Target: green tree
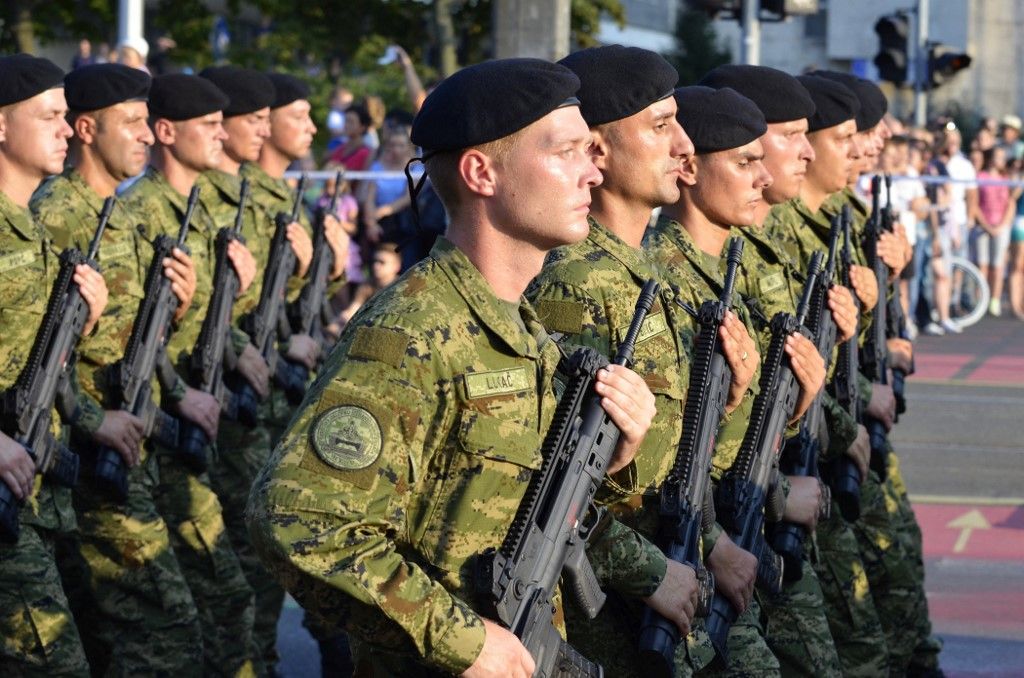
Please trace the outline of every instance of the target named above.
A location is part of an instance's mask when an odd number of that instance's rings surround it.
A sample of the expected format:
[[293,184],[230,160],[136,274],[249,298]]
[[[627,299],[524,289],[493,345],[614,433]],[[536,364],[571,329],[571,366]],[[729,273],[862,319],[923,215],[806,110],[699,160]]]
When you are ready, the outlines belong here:
[[692,9],[687,5],[683,5],[676,22],[676,50],[664,55],[678,72],[680,77],[679,84],[684,86],[695,84],[703,75],[717,66],[729,63],[733,60],[730,51],[719,46],[716,33],[707,14],[703,11]]

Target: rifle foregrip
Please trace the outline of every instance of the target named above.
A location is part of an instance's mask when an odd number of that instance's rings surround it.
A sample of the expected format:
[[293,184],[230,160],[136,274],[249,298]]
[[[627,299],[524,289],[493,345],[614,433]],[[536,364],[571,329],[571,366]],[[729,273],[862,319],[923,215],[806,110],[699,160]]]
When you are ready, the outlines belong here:
[[561,641],[558,648],[556,669],[553,676],[547,678],[603,678],[604,674],[602,666],[588,659],[581,654],[567,642]]
[[757,571],[757,585],[764,591],[770,594],[777,594],[781,590],[784,573],[784,564],[782,558],[762,539]]
[[6,483],[0,479],[0,543],[12,544],[17,542],[20,532],[20,526],[18,515],[20,508],[20,503]]
[[128,497],[128,469],[121,455],[116,450],[101,445],[97,451],[94,469],[94,481],[103,494],[118,504],[124,504]]
[[841,515],[846,522],[852,523],[858,520],[861,514],[860,501],[861,478],[859,469],[853,461],[845,454],[835,462],[833,472],[829,480],[829,485],[832,497],[838,506]]
[[77,484],[79,472],[79,456],[64,445],[54,440],[56,446],[52,463],[44,476],[49,480],[61,486],[71,488]]
[[869,434],[871,451],[869,465],[871,470],[875,471],[878,475],[881,481],[885,481],[887,476],[887,462],[886,458],[887,454],[886,433],[885,428],[881,421],[873,417],[869,417],[865,416],[865,425]]

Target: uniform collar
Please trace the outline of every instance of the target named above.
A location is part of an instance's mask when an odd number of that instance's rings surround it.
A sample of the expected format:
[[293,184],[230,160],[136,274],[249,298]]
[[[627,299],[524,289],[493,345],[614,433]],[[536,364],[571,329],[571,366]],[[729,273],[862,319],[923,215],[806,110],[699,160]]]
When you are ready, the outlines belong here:
[[[179,226],[187,210],[188,199],[171,186],[164,175],[153,167],[148,166],[145,175],[140,181],[148,181],[170,205],[174,210]],[[189,229],[202,233],[209,231],[211,227],[212,221],[209,217],[200,199],[193,214]]]
[[24,240],[41,240],[43,236],[42,230],[35,223],[31,216],[31,212],[26,208],[19,207],[4,193],[0,191],[0,215]]
[[592,217],[587,217],[590,228],[588,240],[606,252],[613,258],[624,266],[638,280],[645,281],[651,277],[651,268],[644,256],[642,251],[627,244],[614,233]]
[[665,234],[679,249],[690,262],[694,270],[704,278],[708,284],[717,290],[721,290],[724,285],[724,278],[715,261],[697,247],[690,235],[679,222],[661,215],[658,220],[657,228],[661,229]]
[[[80,173],[74,168],[67,168],[59,176],[67,181],[69,187],[83,202],[97,219],[97,225],[105,200],[93,188],[89,186]],[[115,201],[115,206],[110,218],[107,223],[107,227],[116,229],[131,228],[129,222],[129,216],[123,205],[123,201],[119,199]]]
[[[213,169],[202,172],[198,181],[201,182],[204,186],[208,185],[219,193],[221,200],[237,206],[241,188],[241,180],[240,176],[232,175],[219,169]],[[201,201],[210,200],[211,196],[201,194]]]
[[260,167],[257,163],[250,162],[246,162],[241,165],[239,176],[249,178],[253,184],[271,193],[282,200],[289,201],[294,198],[293,193],[284,178],[276,179],[272,177]]
[[[492,332],[500,337],[513,352],[521,356],[535,358],[539,355],[537,338],[524,334],[520,326],[510,317],[486,280],[465,254],[442,235],[436,241],[429,255],[447,276],[453,286],[464,299],[477,319]],[[523,317],[529,331],[534,332],[541,325],[532,311]],[[520,310],[530,306],[523,297],[520,302]]]

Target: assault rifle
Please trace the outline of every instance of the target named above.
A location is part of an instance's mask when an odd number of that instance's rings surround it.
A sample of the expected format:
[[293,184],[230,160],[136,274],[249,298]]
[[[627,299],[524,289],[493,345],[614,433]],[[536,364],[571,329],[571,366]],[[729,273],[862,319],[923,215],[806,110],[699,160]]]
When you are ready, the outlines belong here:
[[[864,246],[867,263],[873,270],[877,282],[878,296],[872,316],[871,326],[861,353],[861,365],[865,375],[874,383],[887,386],[888,378],[888,368],[886,335],[887,321],[887,306],[886,291],[888,287],[888,268],[877,252],[878,241],[882,231],[882,217],[879,206],[881,182],[881,177],[877,175],[872,178],[872,212],[865,229]],[[886,429],[881,421],[865,412],[863,419],[870,438],[871,451],[870,466],[878,475],[881,481],[886,478]]]
[[[601,518],[601,512],[592,507],[593,496],[603,481],[621,433],[601,406],[601,398],[594,389],[597,372],[608,364],[608,360],[591,348],[578,348],[569,359],[569,380],[543,444],[543,468],[534,473],[506,538],[498,549],[487,549],[478,560],[479,588],[484,591],[492,614],[520,639],[536,662],[535,677],[574,676],[603,677],[603,667],[587,659],[562,640],[553,623],[552,598],[561,575],[588,616],[594,618],[605,601],[585,553],[586,543]],[[650,279],[642,289],[631,325],[612,362],[617,365],[629,365],[644,320],[657,295],[658,283]]]
[[[857,385],[859,370],[858,348],[857,344],[859,332],[855,332],[853,337],[839,345],[837,364],[833,381],[830,386],[832,395],[840,406],[850,414],[854,421],[861,422],[860,394]],[[858,468],[847,455],[843,454],[834,464],[831,482],[832,494],[844,519],[848,522],[854,522],[860,517],[860,496],[861,476]],[[844,286],[852,289],[850,272],[853,265],[851,249],[851,220],[848,206],[844,208],[842,223],[844,235],[843,242],[841,279]],[[859,302],[854,294],[854,302],[857,308],[859,318]]]
[[[798,435],[785,442],[779,461],[780,472],[788,476],[819,477],[818,461],[822,448],[828,444],[828,432],[824,422],[823,393],[819,391],[801,421]],[[833,286],[841,229],[841,215],[832,219],[827,263],[810,297],[806,326],[827,366],[831,361],[837,333],[837,329],[827,302],[828,292]],[[783,560],[784,581],[790,582],[799,580],[802,575],[803,546],[807,536],[807,529],[802,525],[781,520],[769,527],[772,548]],[[825,520],[829,516],[831,504],[830,488],[824,485],[819,509],[819,517]]]
[[[898,284],[895,280],[889,287],[889,294],[887,303],[886,330],[886,338],[904,338],[907,332],[906,327],[906,317],[900,299]],[[892,386],[896,404],[896,421],[898,416],[906,411],[905,386],[905,380],[909,373],[902,368],[894,366],[892,370]],[[894,229],[895,216],[891,206],[891,176],[887,174],[885,178],[887,201],[882,213],[883,217],[882,224],[885,231],[892,233]],[[915,365],[911,362],[909,374],[913,374]]]
[[[335,214],[344,172],[338,171],[335,178],[335,187],[328,206],[318,208],[315,215],[313,227],[313,256],[306,283],[296,301],[288,306],[288,314],[293,331],[313,337],[322,345],[323,341],[323,327],[326,322],[330,322],[330,309],[326,294],[330,274],[334,258],[333,252],[326,238],[325,226],[326,216]],[[305,366],[298,366],[308,376]]]
[[[678,301],[696,320],[698,328],[683,419],[683,428],[672,469],[660,488],[659,516],[656,542],[669,558],[690,566],[697,572],[700,585],[696,616],[706,616],[714,593],[714,577],[703,567],[699,538],[714,520],[714,510],[705,505],[710,489],[710,468],[718,430],[726,407],[732,373],[722,349],[719,332],[732,300],[736,271],[741,259],[744,241],[733,237],[727,255],[727,271],[720,299],[704,301],[698,312]],[[674,655],[681,638],[676,625],[650,608],[645,608],[642,619],[639,646],[642,663],[653,675],[666,678],[674,675]]]
[[[194,186],[190,193],[186,209],[177,238],[161,234],[153,240],[153,256],[147,271],[143,297],[140,301],[123,357],[108,368],[109,379],[108,404],[113,408],[129,412],[144,421],[144,436],[169,449],[177,449],[179,421],[158,408],[153,399],[151,380],[158,369],[165,371],[172,368],[164,351],[171,332],[171,324],[179,302],[172,289],[171,281],[164,275],[164,258],[172,257],[174,248],[187,252],[185,242],[199,194],[199,186]],[[127,500],[128,486],[128,468],[120,454],[111,447],[101,446],[97,449],[94,473],[96,483],[108,496],[121,503]],[[161,376],[162,383],[169,381],[168,376]]]
[[[78,482],[79,458],[51,433],[51,413],[56,399],[62,401],[61,412],[74,413],[69,376],[74,367],[74,351],[89,316],[89,308],[73,278],[77,266],[83,263],[99,271],[96,257],[102,235],[114,205],[112,196],[104,202],[97,229],[85,256],[76,248],[65,249],[59,257],[60,267],[48,300],[46,312],[38,329],[27,361],[14,384],[0,395],[0,430],[23,446],[35,463],[36,471],[58,485],[72,487]],[[16,543],[20,532],[18,514],[20,505],[10,487],[0,480],[0,542]]]
[[[306,383],[293,364],[282,357],[276,347],[278,339],[284,339],[291,335],[285,311],[285,298],[287,282],[295,269],[296,257],[287,238],[287,225],[298,220],[306,178],[304,173],[299,180],[291,213],[280,212],[275,215],[275,231],[271,245],[267,266],[263,277],[260,297],[256,308],[241,319],[241,326],[265,361],[275,384],[284,390],[290,403],[298,404],[304,395]],[[258,398],[252,386],[242,380],[238,386],[238,419],[248,426],[256,425]]]
[[[786,339],[793,333],[810,334],[803,325],[808,311],[810,296],[816,284],[822,257],[821,252],[813,254],[802,297],[795,316],[782,312],[775,314],[770,323],[772,337],[762,367],[759,393],[754,401],[750,422],[736,459],[719,484],[716,499],[716,513],[718,521],[736,544],[758,558],[757,584],[772,595],[781,591],[784,563],[771,549],[763,534],[765,503],[771,492],[771,484],[776,472],[776,459],[787,424],[795,410],[800,391],[800,387],[785,356]],[[715,594],[705,628],[720,658],[727,659],[727,636],[739,613],[723,594]]]
[[[195,346],[190,356],[188,375],[189,384],[200,391],[211,394],[221,405],[221,414],[232,420],[238,419],[238,404],[234,393],[226,389],[224,381],[225,364],[229,372],[236,368],[237,360],[230,342],[230,333],[233,307],[240,287],[240,281],[228,254],[228,247],[233,240],[245,244],[241,229],[245,206],[249,195],[249,180],[244,178],[241,183],[238,207],[233,227],[219,229],[215,243],[215,265],[211,298]],[[206,451],[211,442],[200,426],[182,420],[179,449],[196,468],[204,469],[206,465]]]

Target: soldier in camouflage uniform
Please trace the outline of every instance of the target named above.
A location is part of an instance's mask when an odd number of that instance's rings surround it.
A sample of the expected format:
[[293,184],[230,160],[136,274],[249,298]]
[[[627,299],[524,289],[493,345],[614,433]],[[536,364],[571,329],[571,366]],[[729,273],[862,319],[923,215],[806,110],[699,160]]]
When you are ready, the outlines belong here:
[[[938,655],[943,644],[932,633],[924,587],[924,573],[921,531],[911,507],[896,455],[890,447],[887,463],[887,476],[857,532],[874,599],[888,637],[893,673],[901,675],[908,670],[927,675],[938,671]],[[884,95],[875,84],[848,74],[817,70],[813,74],[842,83],[857,95],[861,108],[855,137],[861,150],[862,161],[854,167],[843,190],[831,196],[822,206],[822,211],[829,215],[838,213],[844,204],[850,204],[854,216],[855,232],[862,235],[869,213],[867,207],[852,190],[862,173],[873,171],[886,140],[893,136],[884,119],[888,104]],[[912,259],[912,251],[902,225],[897,220],[893,233],[883,232],[876,249],[894,278],[898,279],[901,270]],[[900,362],[905,371],[910,372],[913,350],[911,343],[901,336],[887,339],[890,369]]]
[[[135,675],[154,672],[179,675],[199,673],[202,644],[195,605],[169,541],[168,528],[154,506],[152,492],[157,483],[158,467],[148,445],[139,452],[137,440],[143,423],[124,411],[107,411],[101,431],[119,416],[132,422],[128,434],[93,435],[94,442],[84,442],[72,435],[73,447],[82,457],[83,476],[73,494],[79,529],[79,550],[60,565],[69,587],[79,586],[80,591],[69,590],[93,671],[107,675]],[[104,201],[124,179],[138,174],[144,168],[147,148],[154,140],[147,123],[148,74],[122,65],[104,64],[80,68],[67,75],[65,92],[71,110],[73,166],[44,184],[34,195],[30,208],[58,247],[88,248]],[[97,332],[80,342],[77,371],[83,390],[100,402],[108,401],[107,368],[123,356],[143,291],[146,272],[153,250],[135,228],[146,219],[129,213],[117,202],[106,227],[98,256],[109,291],[109,302]],[[119,450],[129,467],[127,502],[123,505],[111,500],[90,480],[98,442]],[[175,258],[164,261],[164,269],[179,299],[178,320],[189,307],[195,287],[195,274],[190,258],[176,249]]]
[[[676,90],[680,121],[695,143],[695,157],[683,168],[681,200],[669,207],[649,238],[649,244],[673,270],[690,270],[701,283],[701,295],[705,298],[718,297],[723,283],[721,253],[728,237],[739,232],[732,224],[752,224],[755,208],[764,189],[771,185],[771,176],[760,162],[763,152],[759,139],[767,129],[766,119],[754,103],[730,89],[716,90],[701,86]],[[734,655],[730,649],[728,673],[769,674],[780,670],[780,663],[769,651],[770,663],[757,650],[765,645],[764,614],[757,615],[756,606],[764,598],[759,591],[758,598],[742,616],[729,641],[740,650]],[[812,343],[795,335],[787,341],[787,354],[802,391],[791,425],[803,414],[820,388],[825,368]],[[729,421],[721,432],[713,461],[715,478],[732,465],[746,427]],[[792,491],[784,481],[773,491],[777,498],[767,503],[778,513],[769,512],[768,518],[797,520],[805,489],[798,483]],[[808,611],[774,601],[794,618],[813,630],[814,620]],[[734,606],[743,612],[745,600],[723,590]],[[741,293],[733,298],[742,307]],[[825,623],[825,641],[830,641]],[[815,486],[809,494],[816,499]],[[793,496],[786,502],[786,490]]]
[[[855,144],[856,118],[860,110],[860,102],[850,90],[834,82],[811,76],[799,76],[819,108],[811,120],[809,139],[815,152],[815,160],[811,162],[799,198],[773,209],[766,222],[766,228],[778,238],[792,258],[806,266],[812,253],[827,247],[831,219],[820,208],[829,195],[842,187],[859,150]],[[856,675],[881,675],[889,672],[889,653],[880,612],[877,608],[857,538],[858,526],[854,526],[852,535],[834,525],[825,525],[818,533],[818,543],[823,562],[818,568],[830,610],[829,620],[845,674]],[[872,307],[877,288],[872,271],[857,264],[851,272],[851,281],[862,304],[862,327],[871,319],[863,311]],[[871,514],[872,498],[880,495],[878,476],[869,472],[862,483],[862,514]],[[871,398],[866,410],[882,417],[887,407],[879,399]]]
[[[581,78],[581,113],[595,135],[593,157],[603,176],[603,185],[591,192],[595,205],[590,218],[590,234],[584,241],[550,252],[544,268],[527,292],[547,330],[563,334],[562,347],[587,345],[612,358],[632,317],[634,302],[647,279],[660,277],[640,245],[653,209],[678,200],[677,172],[671,170],[692,153],[692,145],[675,119],[675,104],[671,94],[679,76],[661,56],[645,50],[614,45],[579,51],[561,61]],[[689,302],[693,295],[687,280],[674,280],[675,288],[664,284],[637,342],[634,365],[655,395],[658,413],[634,463],[606,482],[604,497],[618,518],[649,537],[657,532],[658,491],[674,462],[681,433],[694,332],[692,320],[675,301],[680,294]],[[609,676],[643,675],[637,644],[643,604],[618,599],[604,608],[596,620],[589,620],[575,604],[566,604],[569,641],[586,655],[600,661]],[[687,617],[690,621],[697,588],[693,569],[671,561],[670,568],[682,575],[688,597]],[[687,656],[687,642],[678,647],[680,671],[690,672],[706,660]],[[727,334],[727,350],[739,363],[740,341]],[[742,394],[748,386],[737,371],[737,391]],[[647,174],[635,173],[636,167],[652,167]],[[665,124],[668,132],[653,133]]]
[[[28,208],[31,195],[45,176],[61,171],[71,130],[64,118],[67,108],[63,90],[63,71],[47,60],[22,54],[0,58],[0,172],[4,187],[0,199],[0,390],[11,387],[27,360],[37,330],[45,312],[48,295],[59,266],[45,231],[34,221]],[[76,528],[70,488],[59,487],[35,473],[35,462],[21,445],[0,432],[0,477],[22,505],[17,517],[21,529],[15,543],[0,542],[0,672],[7,676],[89,676],[89,668],[63,588],[54,558],[56,540]],[[73,274],[90,311],[82,335],[90,334],[106,304],[107,292],[101,275],[83,264]],[[71,423],[91,431],[98,430],[104,416],[97,404],[82,408],[79,417]]]
[[[242,571],[225,526],[220,503],[209,485],[208,473],[197,474],[186,465],[177,451],[156,447],[160,478],[153,499],[171,531],[171,542],[193,594],[202,627],[204,673],[219,675],[245,675],[254,673],[252,633],[254,618],[253,593]],[[211,83],[199,77],[175,74],[155,77],[150,94],[150,122],[156,139],[150,167],[123,197],[127,207],[135,213],[147,215],[151,232],[177,237],[185,211],[186,198],[200,172],[216,167],[220,160],[224,135],[220,117],[228,98]],[[186,241],[195,265],[197,282],[193,304],[168,341],[167,354],[182,372],[190,352],[194,346],[211,291],[214,260],[215,223],[202,202],[194,210]],[[201,426],[209,439],[216,439],[220,404],[210,395],[188,387],[186,399],[177,405],[182,414]],[[243,294],[255,277],[255,264],[249,250],[235,241],[227,253],[239,277]],[[184,406],[190,396],[199,404],[194,412]]]
[[[797,197],[808,164],[815,157],[806,137],[808,118],[815,113],[814,102],[798,80],[785,73],[765,66],[726,65],[712,70],[699,83],[717,88],[731,87],[752,100],[764,112],[769,128],[761,140],[765,154],[764,163],[774,181],[764,192],[764,202],[758,208],[755,226],[740,231],[746,243],[736,289],[744,296],[755,300],[766,319],[779,312],[794,313],[803,288],[801,268],[762,225],[772,205],[782,204]],[[787,584],[778,596],[765,597],[764,606],[768,614],[767,640],[780,661],[784,674],[837,675],[842,671],[826,614],[821,582],[811,563],[820,564],[822,555],[809,537],[805,544],[805,559],[801,579]],[[819,467],[826,470],[831,461],[846,453],[866,474],[868,449],[867,432],[826,393],[821,393],[828,443],[820,452]],[[818,481],[788,477],[791,488],[787,497],[787,514],[798,501],[803,507],[803,519],[797,519],[813,534],[815,527],[830,533],[845,531],[853,537],[835,505],[822,525],[818,525]],[[857,312],[849,290],[836,285],[829,293],[829,306],[837,325],[837,343],[850,338],[856,330]],[[804,484],[806,491],[798,494],[799,482]]]
[[[580,82],[567,68],[538,60],[516,59],[473,65],[446,79],[427,99],[413,126],[413,142],[425,149],[427,171],[452,218],[447,238],[440,239],[429,256],[362,308],[349,325],[250,496],[250,524],[258,550],[297,599],[328,622],[354,633],[358,670],[389,676],[463,675],[524,677],[532,674],[534,663],[517,639],[501,626],[483,619],[473,572],[476,556],[503,541],[531,473],[541,467],[540,445],[556,404],[552,383],[560,352],[521,295],[550,247],[584,238],[589,191],[601,178],[585,152],[591,138],[572,98]],[[660,587],[667,566],[659,550],[614,520],[598,538],[614,544],[610,559],[597,568],[604,583],[628,596],[649,595]],[[610,471],[628,465],[654,414],[654,398],[636,373],[618,367],[598,375],[604,405],[624,434]]]

